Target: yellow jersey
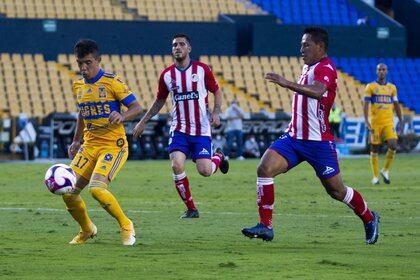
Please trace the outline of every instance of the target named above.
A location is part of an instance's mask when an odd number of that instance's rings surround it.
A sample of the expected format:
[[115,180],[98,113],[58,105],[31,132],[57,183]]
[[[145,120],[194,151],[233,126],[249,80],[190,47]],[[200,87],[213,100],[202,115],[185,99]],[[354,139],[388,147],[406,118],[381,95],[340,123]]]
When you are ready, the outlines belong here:
[[122,147],[127,145],[126,134],[123,124],[110,124],[108,119],[111,112],[116,111],[121,113],[121,105],[127,106],[131,103],[136,100],[135,96],[127,85],[123,82],[114,74],[105,73],[101,68],[97,75],[91,79],[82,79],[78,80],[73,83],[73,93],[77,99],[77,104],[82,116],[84,124],[84,135],[83,137],[85,145],[88,144],[114,146]]
[[365,92],[364,102],[371,102],[370,117],[371,124],[386,124],[393,123],[394,113],[394,102],[398,102],[396,86],[394,84],[387,82],[384,84],[379,84],[377,81],[369,83],[366,87]]

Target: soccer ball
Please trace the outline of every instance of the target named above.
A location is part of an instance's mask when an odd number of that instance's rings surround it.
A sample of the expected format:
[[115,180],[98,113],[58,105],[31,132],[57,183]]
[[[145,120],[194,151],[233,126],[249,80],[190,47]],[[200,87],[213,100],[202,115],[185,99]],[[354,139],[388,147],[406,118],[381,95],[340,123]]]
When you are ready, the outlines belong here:
[[45,175],[45,184],[49,191],[57,195],[61,195],[65,194],[70,193],[74,190],[76,181],[76,176],[74,172],[68,165],[62,164],[55,164],[48,169]]

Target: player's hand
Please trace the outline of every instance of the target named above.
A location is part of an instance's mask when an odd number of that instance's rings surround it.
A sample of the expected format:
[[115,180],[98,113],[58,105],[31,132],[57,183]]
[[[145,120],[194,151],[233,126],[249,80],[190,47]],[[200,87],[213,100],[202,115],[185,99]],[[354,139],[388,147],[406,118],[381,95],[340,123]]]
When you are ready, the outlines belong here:
[[220,117],[218,113],[214,112],[211,115],[211,121],[210,119],[211,125],[214,125],[212,126],[216,127],[220,126]]
[[398,125],[398,135],[403,135],[404,129],[404,124],[403,122],[399,122]]
[[289,83],[289,81],[287,80],[282,76],[278,74],[274,73],[268,73],[265,75],[265,79],[270,82],[277,84],[283,87],[287,87],[287,86]]
[[372,133],[373,133],[373,130],[369,122],[366,122],[365,124],[366,130]]
[[81,143],[77,141],[73,141],[69,147],[68,150],[68,155],[70,159],[73,159],[77,153],[81,145]]
[[110,115],[109,116],[109,122],[112,124],[119,124],[123,122],[124,121],[124,117],[118,112],[116,111],[112,111]]
[[141,121],[139,122],[138,122],[132,132],[133,134],[133,140],[135,141],[141,136],[144,131],[145,127],[145,123]]

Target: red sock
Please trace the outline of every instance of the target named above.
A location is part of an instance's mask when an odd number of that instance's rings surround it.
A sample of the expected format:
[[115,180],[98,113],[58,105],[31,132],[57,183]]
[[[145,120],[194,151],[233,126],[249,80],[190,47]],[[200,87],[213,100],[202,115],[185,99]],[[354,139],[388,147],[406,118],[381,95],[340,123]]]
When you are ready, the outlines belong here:
[[346,196],[345,197],[343,201],[345,203],[351,208],[352,208],[355,214],[359,216],[362,220],[364,224],[366,224],[373,220],[373,216],[362,196],[355,189],[346,186],[347,190]]
[[217,154],[214,154],[212,158],[211,157],[212,165],[212,173],[215,173],[218,169],[220,165],[221,161],[221,157]]
[[179,195],[189,210],[196,210],[196,208],[190,192],[189,186],[189,182],[188,178],[185,173],[185,172],[182,173],[177,175],[173,174],[174,182],[175,182],[175,186]]
[[257,203],[259,208],[260,222],[271,229],[272,225],[272,216],[274,204],[274,183],[273,178],[267,178],[257,177]]

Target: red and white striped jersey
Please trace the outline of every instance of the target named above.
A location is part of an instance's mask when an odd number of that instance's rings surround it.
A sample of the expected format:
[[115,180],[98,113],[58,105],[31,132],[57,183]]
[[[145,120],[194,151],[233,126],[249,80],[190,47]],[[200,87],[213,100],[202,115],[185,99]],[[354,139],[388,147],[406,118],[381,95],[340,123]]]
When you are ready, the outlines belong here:
[[180,70],[174,64],[166,68],[160,75],[157,95],[157,99],[164,100],[171,94],[173,107],[172,110],[172,120],[171,131],[178,131],[195,136],[211,136],[211,129],[209,117],[208,102],[208,91],[215,93],[219,88],[218,84],[208,65],[197,61],[192,61],[186,69]]
[[321,141],[331,141],[335,139],[331,132],[328,119],[331,107],[334,101],[336,95],[337,81],[337,74],[335,65],[330,58],[326,57],[312,65],[304,65],[300,78],[298,83],[304,85],[312,85],[316,81],[324,84],[328,88],[320,100],[314,99],[295,92],[292,105],[292,118],[287,130],[288,134],[297,139]]

